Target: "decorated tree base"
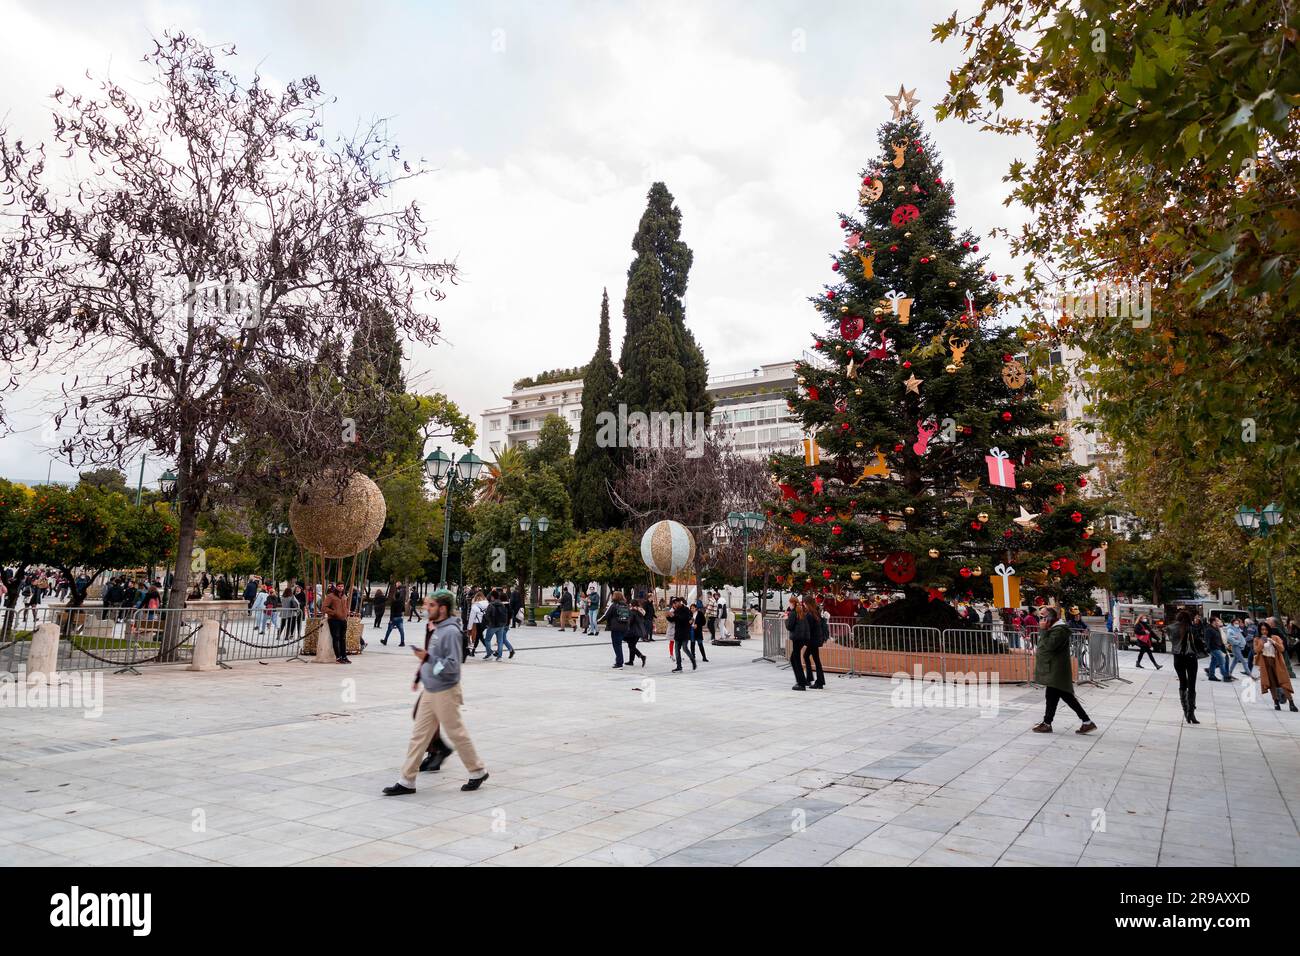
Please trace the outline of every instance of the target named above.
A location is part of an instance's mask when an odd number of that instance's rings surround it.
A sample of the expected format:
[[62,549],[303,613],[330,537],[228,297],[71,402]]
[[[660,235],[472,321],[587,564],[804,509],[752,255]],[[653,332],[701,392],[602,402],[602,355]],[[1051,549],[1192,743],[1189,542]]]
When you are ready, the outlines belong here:
[[[317,647],[317,634],[325,627],[324,618],[317,617],[308,619],[306,623],[301,655],[306,656],[315,656]],[[348,655],[359,654],[362,652],[360,641],[363,629],[363,623],[360,617],[349,617],[345,640]],[[326,640],[329,640],[328,631],[326,627]]]

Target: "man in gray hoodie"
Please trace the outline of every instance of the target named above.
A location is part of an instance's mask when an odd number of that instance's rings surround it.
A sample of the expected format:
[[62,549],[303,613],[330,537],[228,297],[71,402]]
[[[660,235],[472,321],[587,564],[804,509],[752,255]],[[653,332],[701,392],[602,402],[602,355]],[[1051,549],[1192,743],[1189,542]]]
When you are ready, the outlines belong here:
[[464,791],[476,791],[489,776],[477,754],[460,715],[460,707],[463,701],[460,682],[463,633],[459,617],[453,614],[453,594],[446,589],[435,592],[429,600],[428,621],[433,628],[426,641],[426,649],[413,648],[421,664],[411,690],[421,690],[414,714],[414,727],[399,782],[383,790],[384,795],[401,795],[414,793],[416,776],[434,733],[440,733],[458,753],[469,774],[469,781],[460,788]]

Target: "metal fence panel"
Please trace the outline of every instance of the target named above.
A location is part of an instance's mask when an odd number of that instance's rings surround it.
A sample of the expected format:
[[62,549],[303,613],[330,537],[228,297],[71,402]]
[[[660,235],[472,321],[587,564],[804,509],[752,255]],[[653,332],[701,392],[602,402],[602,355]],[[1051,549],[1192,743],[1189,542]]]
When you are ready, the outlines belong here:
[[237,610],[226,610],[221,617],[218,663],[236,660],[256,660],[270,658],[294,658],[300,656],[303,639],[303,613],[301,609],[282,609],[243,611]]
[[57,666],[60,671],[99,669],[133,670],[140,665],[157,663],[188,664],[193,661],[193,643],[204,620],[218,619],[222,611],[215,609],[149,609],[44,607],[35,621],[21,619],[6,646],[0,647],[0,668],[12,672],[25,670],[35,624],[54,623],[60,630]]

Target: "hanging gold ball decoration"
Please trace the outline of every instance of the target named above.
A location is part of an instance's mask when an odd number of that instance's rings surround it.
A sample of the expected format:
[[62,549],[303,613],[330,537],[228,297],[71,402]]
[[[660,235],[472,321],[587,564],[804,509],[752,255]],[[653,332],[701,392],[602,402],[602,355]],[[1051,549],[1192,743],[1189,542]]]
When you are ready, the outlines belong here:
[[875,307],[873,310],[873,315],[879,316],[884,314],[883,308],[879,307]]
[[848,305],[842,305],[840,308],[840,313],[844,314],[848,313],[849,309]]
[[915,508],[911,506],[906,506],[904,509],[904,513],[908,515],[913,515],[915,512]]
[[976,566],[971,569],[972,576],[978,577],[982,575],[982,567]]
[[806,377],[801,375],[797,379],[798,384],[802,385],[806,384]]
[[861,579],[861,573],[855,570],[850,573],[850,579],[856,582]]
[[982,523],[986,523],[989,519],[989,514],[982,512],[977,515],[978,520]]
[[928,552],[929,558],[935,559],[939,557],[940,553],[939,549],[935,548],[931,548]]
[[862,448],[864,447],[864,443],[862,441],[858,441],[854,444],[856,448]]
[[303,493],[292,502],[289,511],[290,525],[295,539],[308,552],[328,558],[352,557],[371,547],[382,531],[386,518],[386,504],[382,493],[373,480],[355,472],[342,484],[334,474],[323,475],[310,483]]
[[948,283],[948,287],[953,288],[957,287],[957,282],[955,281],[949,281]]
[[945,371],[949,374],[954,374],[957,370],[957,366],[953,364],[946,365]]
[[1021,485],[1023,489],[1028,490],[1032,489],[1033,486],[1032,481],[1024,480]]
[[904,233],[904,238],[911,238],[912,235],[910,231],[908,231]]

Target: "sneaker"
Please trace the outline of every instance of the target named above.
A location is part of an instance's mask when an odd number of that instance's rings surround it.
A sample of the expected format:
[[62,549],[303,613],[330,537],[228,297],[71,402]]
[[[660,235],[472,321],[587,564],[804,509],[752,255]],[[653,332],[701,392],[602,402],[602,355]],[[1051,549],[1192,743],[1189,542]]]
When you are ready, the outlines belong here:
[[488,778],[490,774],[484,773],[482,777],[472,778],[460,788],[463,791],[476,791]]
[[1077,734],[1087,734],[1097,729],[1095,723],[1089,721],[1082,724],[1076,731]]
[[413,788],[409,788],[399,783],[397,783],[382,790],[383,794],[387,796],[413,794],[417,791]]
[[1043,733],[1052,733],[1053,731],[1051,725],[1044,722],[1041,722],[1032,728],[1032,732]]

